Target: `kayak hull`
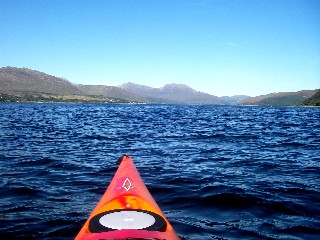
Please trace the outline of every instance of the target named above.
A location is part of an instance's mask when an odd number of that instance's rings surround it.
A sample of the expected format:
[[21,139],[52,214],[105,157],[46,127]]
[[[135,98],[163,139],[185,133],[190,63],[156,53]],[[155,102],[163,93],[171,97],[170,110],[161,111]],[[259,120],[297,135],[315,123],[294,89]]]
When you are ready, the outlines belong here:
[[120,239],[133,238],[164,239],[174,240],[179,238],[146,187],[131,158],[126,155],[122,157],[120,165],[113,178],[109,186],[92,212],[75,239],[77,240],[94,239]]

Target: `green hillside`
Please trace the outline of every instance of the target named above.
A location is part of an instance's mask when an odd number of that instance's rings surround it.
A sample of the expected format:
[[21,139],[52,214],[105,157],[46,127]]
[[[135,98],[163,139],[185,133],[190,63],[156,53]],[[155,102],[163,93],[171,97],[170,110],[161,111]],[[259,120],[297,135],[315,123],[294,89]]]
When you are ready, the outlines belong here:
[[283,96],[270,98],[262,99],[259,103],[259,105],[272,106],[294,106],[299,104],[306,99],[302,96],[297,95],[293,95],[291,96]]
[[301,105],[306,106],[320,106],[320,88],[314,95],[304,101]]
[[301,90],[303,91],[293,92],[287,92],[273,93],[265,95],[263,95],[255,97],[251,97],[247,98],[242,101],[241,100],[241,105],[249,105],[270,106],[295,106],[299,105],[304,101],[316,93],[317,90]]

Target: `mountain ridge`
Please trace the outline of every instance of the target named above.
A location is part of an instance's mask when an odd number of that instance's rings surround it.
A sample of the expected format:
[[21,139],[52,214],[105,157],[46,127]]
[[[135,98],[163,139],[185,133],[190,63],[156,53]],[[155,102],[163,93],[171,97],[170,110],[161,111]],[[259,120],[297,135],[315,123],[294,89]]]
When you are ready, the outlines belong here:
[[155,88],[130,82],[123,84],[119,85],[118,87],[126,90],[127,91],[142,95],[143,96],[150,99],[151,98],[163,99],[163,103],[192,104],[207,104],[220,105],[224,105],[228,104],[226,101],[222,100],[218,97],[205,93],[197,91],[185,84],[176,84],[178,83],[167,84],[159,88]]
[[39,71],[26,68],[8,67],[0,67],[0,101],[42,101],[93,102],[116,103],[125,103],[172,104],[200,104],[223,105],[251,105],[274,106],[319,106],[317,101],[318,97],[311,98],[320,90],[303,90],[296,92],[287,92],[273,93],[254,97],[250,97],[242,95],[219,97],[195,90],[185,84],[171,83],[158,88],[137,84],[130,82],[117,86],[75,84],[68,80],[62,77],[56,77]]

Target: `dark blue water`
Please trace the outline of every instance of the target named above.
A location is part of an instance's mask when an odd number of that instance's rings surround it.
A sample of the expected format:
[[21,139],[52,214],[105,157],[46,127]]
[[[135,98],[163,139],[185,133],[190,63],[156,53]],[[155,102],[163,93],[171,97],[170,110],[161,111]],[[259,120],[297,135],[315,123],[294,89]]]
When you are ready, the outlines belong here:
[[123,154],[131,155],[141,175],[152,194],[182,239],[320,239],[320,108],[224,107],[204,106],[148,105],[59,104],[1,103],[0,111],[0,239],[73,239],[104,192],[116,170],[115,161]]

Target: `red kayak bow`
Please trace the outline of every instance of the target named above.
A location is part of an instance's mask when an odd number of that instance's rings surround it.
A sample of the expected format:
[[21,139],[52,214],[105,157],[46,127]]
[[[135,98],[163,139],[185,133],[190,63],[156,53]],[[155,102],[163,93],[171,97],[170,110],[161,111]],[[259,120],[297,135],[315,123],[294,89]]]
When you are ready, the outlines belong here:
[[78,234],[75,239],[80,240],[117,239],[138,239],[175,240],[179,239],[173,228],[160,209],[143,182],[132,160],[129,156],[124,155],[120,160],[120,165],[113,178],[109,186],[104,194]]

